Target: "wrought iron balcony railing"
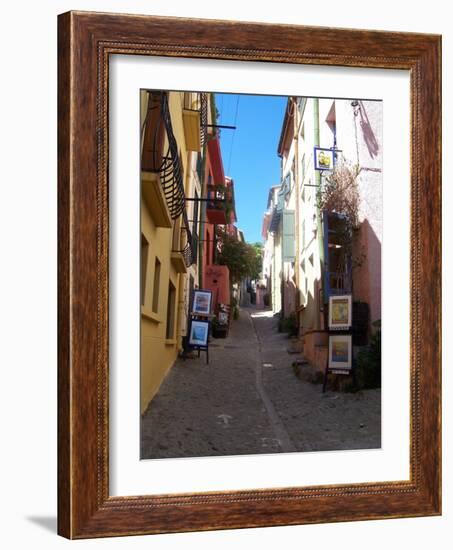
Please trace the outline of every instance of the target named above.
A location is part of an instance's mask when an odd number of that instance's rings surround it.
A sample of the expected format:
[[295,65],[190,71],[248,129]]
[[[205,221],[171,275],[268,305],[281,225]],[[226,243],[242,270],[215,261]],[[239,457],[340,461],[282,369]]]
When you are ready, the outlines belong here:
[[183,225],[182,229],[185,233],[186,241],[181,251],[183,257],[187,268],[196,262],[196,244],[195,239],[190,230],[186,210],[184,210],[183,217]]
[[197,237],[193,235],[189,227],[189,223],[186,211],[185,209],[182,215],[181,225],[180,223],[173,225],[172,253],[177,253],[181,255],[184,261],[185,266],[189,267],[195,263],[197,259],[197,251],[198,241]]
[[269,225],[269,231],[272,232],[277,232],[279,228],[280,221],[282,216],[282,211],[275,206],[274,207],[271,214],[271,219]]
[[226,206],[226,192],[223,190],[219,190],[217,186],[213,185],[208,185],[207,192],[207,209],[220,210],[225,210]]
[[201,127],[201,134],[200,138],[202,147],[206,143],[207,137],[208,112],[208,97],[207,93],[200,93],[200,111],[201,123],[200,121]]
[[351,273],[347,271],[341,272],[326,272],[329,292],[331,294],[337,294],[350,293],[352,290],[352,286]]
[[[179,217],[185,210],[185,198],[181,163],[178,153],[178,146],[173,131],[168,102],[167,92],[148,92],[149,96],[148,111],[145,119],[142,158],[142,170],[159,174],[162,188],[170,214],[173,220]],[[164,152],[165,142],[167,146]]]

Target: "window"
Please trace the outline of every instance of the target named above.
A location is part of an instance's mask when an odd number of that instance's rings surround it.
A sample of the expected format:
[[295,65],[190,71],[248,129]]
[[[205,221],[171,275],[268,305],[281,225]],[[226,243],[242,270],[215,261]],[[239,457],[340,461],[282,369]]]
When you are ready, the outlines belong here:
[[147,270],[148,264],[149,248],[149,244],[144,235],[141,233],[141,304],[143,305],[145,304],[146,288]]
[[174,286],[170,280],[169,283],[168,293],[167,310],[166,340],[170,340],[174,338],[175,313],[176,295],[176,290]]
[[159,300],[159,296],[160,278],[161,263],[156,256],[155,263],[154,275],[153,288],[153,293],[152,310],[154,313],[158,313]]

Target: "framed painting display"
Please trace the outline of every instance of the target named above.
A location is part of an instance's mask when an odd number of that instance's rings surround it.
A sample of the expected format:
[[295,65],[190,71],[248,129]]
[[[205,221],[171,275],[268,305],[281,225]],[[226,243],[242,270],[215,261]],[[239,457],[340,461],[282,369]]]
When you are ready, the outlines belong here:
[[192,313],[195,315],[210,315],[211,311],[212,292],[204,290],[198,289],[194,291]]
[[352,295],[334,295],[329,297],[329,330],[347,330],[351,327],[352,321]]
[[340,370],[343,371],[349,371],[352,367],[352,336],[344,334],[329,335],[329,352],[328,367],[330,371]]
[[206,347],[208,342],[209,330],[209,321],[201,320],[192,320],[189,338],[189,344],[192,346],[202,347]]
[[[58,349],[58,534],[73,539],[113,536],[437,515],[441,514],[441,405],[440,248],[441,86],[440,77],[441,37],[419,34],[79,12],[59,15],[58,166],[59,341]],[[383,302],[385,341],[399,336],[406,370],[393,369],[393,353],[383,353],[383,366],[407,383],[408,400],[398,399],[398,384],[383,386],[383,400],[390,396],[398,408],[394,420],[407,430],[407,464],[396,464],[395,473],[348,472],[337,478],[321,477],[332,470],[326,453],[313,453],[323,468],[287,468],[291,460],[311,460],[291,449],[273,457],[230,459],[237,466],[218,475],[219,467],[184,461],[191,474],[182,476],[180,461],[142,461],[131,451],[139,447],[135,435],[125,446],[116,418],[134,435],[140,382],[138,305],[128,309],[138,296],[151,312],[146,320],[151,330],[161,330],[164,353],[174,346],[174,332],[184,319],[178,305],[185,291],[179,276],[188,274],[188,250],[196,251],[193,218],[181,215],[177,239],[174,232],[180,201],[160,205],[155,176],[143,174],[129,204],[119,195],[128,187],[118,183],[139,172],[140,123],[140,90],[148,92],[148,121],[153,119],[153,108],[158,104],[167,135],[169,126],[165,116],[169,90],[180,90],[185,140],[195,148],[204,146],[200,128],[215,124],[194,115],[194,109],[202,113],[203,91],[230,92],[223,80],[241,92],[300,97],[300,74],[317,74],[317,88],[306,97],[329,95],[325,77],[331,70],[336,78],[352,70],[365,91],[367,80],[398,74],[404,79],[407,151],[400,160],[386,152],[392,161],[384,175],[403,165],[407,174],[407,200],[384,202],[384,213],[406,208],[405,221],[392,229],[388,243],[403,234],[402,248],[383,262],[383,288],[388,290],[403,271],[398,299],[390,294]],[[222,172],[222,188],[213,197],[194,194],[188,198],[211,216],[214,225],[225,225],[233,216],[231,207],[220,212],[219,201],[234,200],[231,181]],[[141,235],[124,218],[125,209],[138,220],[141,201],[149,210],[159,206],[159,231],[168,236],[168,259],[153,248],[154,225]],[[220,264],[207,289],[194,291],[193,314],[210,313],[214,297],[224,304],[225,270]],[[351,325],[351,295],[345,290],[331,298],[331,324],[343,330]],[[180,174],[198,171],[196,165],[176,170],[182,152],[168,140],[170,153],[158,158],[163,173],[172,164],[171,193],[177,193]],[[139,66],[138,79],[126,79],[133,115],[125,133],[121,120],[123,62]],[[352,357],[351,336],[333,335],[328,360],[347,369]],[[358,100],[343,88],[338,97],[348,98],[359,127],[368,127]],[[294,234],[295,214],[288,208],[277,217],[285,235]],[[245,82],[260,74],[261,82],[290,87],[291,74],[295,75],[293,89],[256,89]],[[189,338],[204,341],[208,337],[207,323],[195,320]],[[316,153],[319,172],[335,162],[327,146]],[[389,127],[395,112],[390,93],[382,100]],[[198,83],[205,74],[216,75],[217,83],[194,84],[187,79],[187,66]],[[117,481],[132,465],[138,474],[128,484]],[[306,242],[320,230],[315,224],[312,231],[300,226],[300,236]],[[122,384],[119,363],[126,365],[132,386]],[[301,253],[288,243],[281,255],[285,260]],[[299,302],[299,310],[309,307],[313,296],[307,292]],[[126,159],[118,142],[138,147]],[[403,257],[407,259],[407,269],[387,271]],[[139,284],[147,269],[155,290]],[[232,416],[222,413],[217,420],[225,431]],[[330,111],[324,119],[335,137],[335,125]],[[391,321],[401,315],[408,321],[391,330]],[[329,271],[331,287],[339,281],[334,268]],[[158,125],[152,143],[158,143],[164,130]],[[265,300],[250,286],[249,299]],[[252,473],[245,479],[238,479],[243,465]],[[373,136],[365,131],[368,148],[374,150]],[[116,247],[119,241],[125,242],[120,262]],[[147,163],[156,162],[156,152],[150,149]],[[120,270],[136,265],[130,278]],[[216,156],[218,145],[212,139],[210,154]],[[291,134],[281,135],[280,152]],[[364,451],[360,462],[376,460]],[[220,251],[213,245],[205,262]],[[258,311],[251,323],[259,323],[264,314]],[[312,258],[307,256],[304,268],[308,274]],[[308,478],[297,477],[297,469],[307,472]],[[123,344],[126,332],[134,346]],[[121,405],[129,399],[136,399],[130,407]],[[222,170],[212,162],[213,174]],[[187,290],[195,283],[187,277]],[[306,103],[293,101],[301,110]],[[288,73],[288,79],[272,77]],[[317,186],[317,175],[309,185]]]

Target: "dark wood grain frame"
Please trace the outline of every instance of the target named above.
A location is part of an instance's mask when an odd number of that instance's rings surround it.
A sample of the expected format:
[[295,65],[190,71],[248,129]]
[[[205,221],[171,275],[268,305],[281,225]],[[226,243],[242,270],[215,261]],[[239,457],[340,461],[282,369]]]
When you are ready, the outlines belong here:
[[[59,329],[58,366],[58,533],[69,538],[80,538],[157,533],[436,515],[441,513],[441,127],[441,37],[433,35],[140,16],[71,12],[58,16],[59,75],[58,130],[58,254]],[[411,121],[410,392],[410,481],[389,482],[149,496],[109,497],[109,439],[108,246],[108,100],[109,58],[111,54],[182,57],[410,70]]]

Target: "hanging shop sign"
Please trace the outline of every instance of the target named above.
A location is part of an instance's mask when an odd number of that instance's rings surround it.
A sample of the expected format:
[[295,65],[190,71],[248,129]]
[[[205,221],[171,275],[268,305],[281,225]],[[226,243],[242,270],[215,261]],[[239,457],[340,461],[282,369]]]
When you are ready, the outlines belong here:
[[335,161],[335,151],[332,149],[322,148],[318,147],[314,147],[314,164],[315,170],[324,171],[330,171],[334,169]]
[[348,294],[343,295],[331,295],[329,298],[329,315],[328,320],[329,330],[335,331],[340,330],[349,330],[352,325],[352,295]]

